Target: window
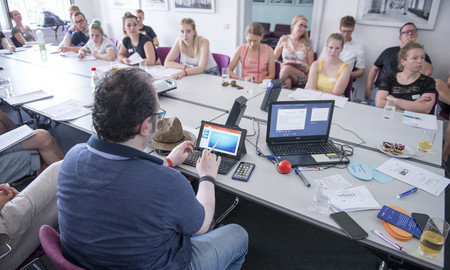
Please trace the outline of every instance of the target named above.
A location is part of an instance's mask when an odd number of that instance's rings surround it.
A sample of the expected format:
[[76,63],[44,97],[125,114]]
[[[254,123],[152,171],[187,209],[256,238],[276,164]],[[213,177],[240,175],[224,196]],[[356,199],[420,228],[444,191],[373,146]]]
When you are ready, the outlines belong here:
[[[39,23],[39,18],[40,12],[45,11],[50,11],[57,15],[63,20],[70,20],[68,12],[68,9],[71,4],[71,0],[6,0],[10,11],[13,10],[18,10],[21,14],[23,18],[24,25],[35,25]],[[2,26],[5,30],[5,28],[9,28],[9,22],[5,22],[7,24],[3,24],[4,22],[2,22]],[[5,9],[5,13],[7,12]]]

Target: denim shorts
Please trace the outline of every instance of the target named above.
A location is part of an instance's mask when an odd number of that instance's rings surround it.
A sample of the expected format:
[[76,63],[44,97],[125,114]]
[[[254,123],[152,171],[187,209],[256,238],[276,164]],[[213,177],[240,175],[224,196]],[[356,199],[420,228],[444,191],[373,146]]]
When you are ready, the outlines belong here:
[[11,183],[22,178],[31,172],[38,171],[41,165],[40,160],[39,152],[36,150],[24,150],[19,142],[18,143],[0,152],[0,183]]

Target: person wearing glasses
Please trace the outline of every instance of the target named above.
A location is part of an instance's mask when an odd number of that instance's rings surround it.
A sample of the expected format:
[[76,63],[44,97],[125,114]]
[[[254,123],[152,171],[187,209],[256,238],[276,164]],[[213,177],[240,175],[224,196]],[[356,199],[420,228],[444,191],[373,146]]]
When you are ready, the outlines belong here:
[[158,121],[164,117],[165,112],[161,110],[151,75],[140,69],[122,69],[114,72],[108,72],[96,88],[92,117],[96,135],[92,135],[88,142],[74,146],[67,154],[61,166],[58,178],[58,219],[61,236],[61,246],[65,257],[78,266],[89,269],[239,269],[244,262],[248,246],[248,233],[239,225],[231,224],[209,231],[215,208],[215,184],[220,158],[213,153],[205,149],[197,162],[196,170],[200,178],[197,195],[190,183],[175,167],[181,164],[193,150],[193,143],[187,140],[175,147],[165,160],[143,151],[153,140]]
[[[352,39],[352,34],[354,30],[355,26],[355,21],[354,17],[350,16],[345,16],[341,18],[339,30],[345,41],[343,49],[339,56],[341,60],[349,65],[351,72],[351,76],[355,79],[363,76],[365,71],[365,60],[363,46]],[[326,47],[325,45],[320,54],[319,58],[322,59],[326,57],[327,53]]]
[[[220,71],[217,64],[214,59],[210,50],[209,40],[199,35],[196,30],[196,25],[194,20],[190,18],[183,18],[180,25],[180,34],[173,45],[165,60],[164,66],[170,68],[180,69],[182,70],[171,75],[172,79],[180,79],[183,77],[190,75],[203,73],[207,74],[220,76]],[[180,62],[175,61],[180,54]]]
[[82,46],[86,45],[89,39],[89,33],[88,22],[86,18],[82,12],[77,11],[73,15],[73,20],[75,25],[76,31],[69,30],[64,37],[63,41],[60,44],[59,50],[62,52],[78,52]]
[[70,5],[68,10],[69,12],[70,23],[66,26],[64,31],[65,33],[65,34],[69,31],[75,32],[76,30],[76,26],[73,20],[73,14],[80,11],[79,7],[76,5]]
[[302,15],[298,15],[291,21],[291,34],[280,37],[279,41],[274,51],[274,57],[277,61],[282,56],[283,61],[279,76],[282,81],[286,84],[288,89],[292,89],[298,85],[304,86],[306,84],[308,77],[308,73],[311,65],[314,61],[314,53],[311,39],[308,36],[308,21],[306,17]]
[[139,31],[143,34],[145,34],[149,36],[152,40],[153,43],[155,47],[159,46],[159,41],[156,34],[152,28],[153,27],[148,26],[143,24],[145,17],[144,11],[141,9],[137,9],[136,11],[136,15],[138,22]]
[[[398,65],[399,67],[398,58],[398,54],[401,48],[404,47],[407,42],[412,41],[416,41],[418,36],[417,29],[414,23],[408,22],[401,27],[399,33],[400,31],[399,40],[401,41],[401,45],[388,48],[383,51],[372,66],[368,74],[366,84],[365,96],[366,100],[374,101],[376,93],[379,87],[380,82],[388,75],[395,74],[399,72]],[[425,53],[425,61],[420,72],[422,74],[430,77],[433,71],[433,67],[429,56]],[[380,74],[378,78],[376,78],[379,70],[381,70]],[[372,88],[375,83],[375,89]]]
[[15,44],[14,45],[18,47],[22,47],[27,42],[33,42],[37,41],[32,31],[29,26],[24,26],[22,22],[22,16],[19,11],[15,10],[14,10],[10,12],[10,17],[13,22],[14,20],[15,26],[12,28],[11,33],[11,38]]

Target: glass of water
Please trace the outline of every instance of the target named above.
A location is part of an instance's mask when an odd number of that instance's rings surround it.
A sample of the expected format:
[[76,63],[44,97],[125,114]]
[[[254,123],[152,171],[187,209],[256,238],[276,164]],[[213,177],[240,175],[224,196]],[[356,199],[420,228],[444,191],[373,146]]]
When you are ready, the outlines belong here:
[[229,76],[227,68],[222,68],[221,70],[222,74],[221,72],[222,76],[222,83],[224,82],[228,82],[229,80]]
[[8,78],[6,83],[4,85],[4,89],[5,97],[8,98],[13,97],[14,95],[13,90],[13,86],[10,78]]
[[393,102],[388,100],[386,100],[386,102],[383,113],[383,117],[386,119],[390,119],[393,118],[395,112],[395,108],[396,108]]
[[253,92],[253,77],[245,77],[244,86],[245,91],[250,94]]
[[319,212],[324,212],[328,211],[330,207],[329,188],[323,183],[319,181],[315,181],[315,191],[313,197],[312,205],[313,209]]

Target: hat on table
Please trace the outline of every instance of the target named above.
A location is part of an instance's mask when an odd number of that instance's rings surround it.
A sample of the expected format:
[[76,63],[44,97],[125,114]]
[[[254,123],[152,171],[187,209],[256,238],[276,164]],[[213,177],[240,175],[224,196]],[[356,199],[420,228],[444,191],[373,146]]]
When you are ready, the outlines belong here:
[[153,140],[149,146],[155,149],[166,151],[170,151],[178,145],[187,140],[194,142],[195,140],[195,135],[187,131],[183,130],[180,120],[176,117],[173,118],[165,118],[159,121],[158,121],[155,134],[154,135]]

